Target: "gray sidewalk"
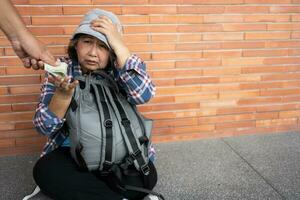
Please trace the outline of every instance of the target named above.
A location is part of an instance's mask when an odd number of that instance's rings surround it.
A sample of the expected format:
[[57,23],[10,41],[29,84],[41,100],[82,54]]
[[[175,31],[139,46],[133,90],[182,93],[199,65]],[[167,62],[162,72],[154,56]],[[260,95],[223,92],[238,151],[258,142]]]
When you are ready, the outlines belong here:
[[[219,200],[250,199],[266,199],[275,200],[279,199],[300,200],[300,133],[296,132],[289,133],[258,135],[241,136],[235,137],[192,141],[188,142],[160,143],[155,145],[158,156],[156,163],[159,175],[159,182],[155,189],[163,194],[167,200],[188,200],[211,199]],[[26,155],[28,156],[0,157],[0,200],[19,200],[26,194],[31,193],[34,187],[34,183],[31,174],[31,170],[38,155]],[[48,200],[50,199],[40,194],[33,200]]]

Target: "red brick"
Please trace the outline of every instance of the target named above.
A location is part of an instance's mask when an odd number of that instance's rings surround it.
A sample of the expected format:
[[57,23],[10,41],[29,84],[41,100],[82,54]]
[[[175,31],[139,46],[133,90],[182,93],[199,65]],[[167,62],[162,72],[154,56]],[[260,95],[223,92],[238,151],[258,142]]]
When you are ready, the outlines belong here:
[[26,112],[22,113],[5,113],[7,114],[1,113],[0,116],[0,121],[3,122],[18,121],[27,120],[31,120],[33,116],[33,112]]
[[0,113],[5,113],[13,111],[12,110],[11,105],[9,104],[3,104],[5,105],[0,105]]
[[176,68],[195,68],[211,66],[211,67],[216,66],[220,66],[221,64],[221,60],[215,59],[202,59],[204,60],[194,61],[187,62],[185,61],[177,61],[176,64]]
[[200,52],[173,52],[171,53],[153,53],[152,55],[152,59],[155,60],[174,60],[191,59],[198,59],[202,57],[202,53]]
[[244,3],[249,4],[286,4],[291,3],[291,0],[245,0]]
[[259,106],[255,109],[259,112],[266,112],[273,111],[290,110],[295,110],[299,109],[300,105],[299,104],[295,104],[292,103],[288,104],[277,104],[267,105]]
[[205,131],[211,131],[215,130],[215,126],[213,125],[201,125],[199,126],[192,126],[180,127],[176,127],[175,126],[174,131],[175,135],[177,133],[189,132],[188,133],[196,132],[197,133]]
[[200,84],[217,83],[219,82],[219,78],[215,77],[201,77],[197,78],[193,78],[177,79],[175,80],[175,84],[178,85],[183,85]]
[[203,34],[203,38],[204,42],[206,40],[210,40],[214,41],[219,40],[243,40],[244,36],[244,34],[242,33],[226,33],[220,32],[222,33],[205,33]]
[[291,13],[300,12],[300,6],[296,6],[294,5],[292,6],[271,6],[270,8],[270,12],[273,13]]
[[261,80],[264,81],[268,81],[283,80],[290,80],[299,79],[300,77],[300,73],[294,73],[290,74],[279,74],[263,75],[261,76]]
[[291,18],[292,23],[294,21],[300,21],[300,15],[298,14],[294,15],[292,15]]
[[12,85],[29,84],[39,84],[40,82],[40,76],[32,76],[20,77],[14,76],[16,77],[10,77],[6,76],[8,77],[0,77],[0,85]]
[[217,109],[217,113],[218,115],[229,114],[247,113],[251,113],[256,112],[256,108],[254,107],[243,107],[237,106],[239,107],[231,107],[225,108],[227,107],[219,108]]
[[243,58],[227,58],[227,57],[222,59],[222,65],[225,66],[243,66],[256,65],[260,65],[264,64],[264,58],[253,58],[249,57]]
[[47,26],[43,27],[28,27],[28,28],[35,36],[50,35],[60,35],[64,34],[64,28],[62,27],[54,27]]
[[158,87],[156,93],[156,95],[173,95],[193,93],[198,93],[202,91],[202,86],[185,86],[183,87]]
[[123,38],[126,44],[127,42],[127,44],[134,43],[132,44],[139,43],[147,43],[148,41],[149,40],[147,35],[141,34],[134,34],[130,35],[124,35]]
[[153,98],[152,98],[149,103],[174,103],[175,101],[175,100],[174,96],[157,96]]
[[12,104],[12,109],[14,112],[29,111],[35,111],[37,103],[20,103],[18,104]]
[[175,44],[154,44],[148,43],[150,44],[142,44],[144,45],[138,44],[131,44],[127,45],[130,51],[135,52],[151,52],[170,51],[174,51],[175,49]]
[[14,95],[0,96],[0,104],[15,103],[33,102],[37,102],[39,98],[40,95],[35,94],[32,94],[28,95]]
[[42,6],[18,6],[20,5],[16,6],[17,9],[21,16],[22,15],[58,15],[62,14],[62,6],[46,6],[48,7]]
[[15,129],[18,130],[29,129],[33,129],[33,124],[32,119],[31,121],[25,122],[16,122],[15,125]]
[[[0,139],[0,148],[6,148],[11,147],[15,147],[15,139]],[[0,150],[1,152],[1,149]]]
[[256,126],[259,127],[269,127],[273,126],[288,125],[297,125],[297,118],[287,118],[283,119],[278,119],[264,120],[260,120],[256,121]]
[[63,6],[63,14],[68,15],[82,15],[86,14],[89,10],[98,8],[101,9],[102,9],[115,13],[116,15],[121,14],[121,6],[106,6],[86,5],[78,5],[74,6]]
[[300,42],[296,41],[266,41],[265,44],[265,48],[289,48],[300,47]]
[[219,95],[219,99],[223,100],[224,99],[238,99],[258,97],[260,94],[259,90],[254,90],[250,91],[246,91],[230,92],[220,92]]
[[218,124],[226,122],[230,122],[245,121],[245,120],[247,121],[255,119],[255,118],[254,114],[252,114],[246,113],[246,114],[228,115],[217,116],[201,117],[199,119],[199,124]]
[[196,4],[207,5],[212,5],[229,4],[239,4],[243,3],[243,0],[229,0],[231,1],[225,0],[209,0],[211,1],[203,0],[169,0],[165,1],[155,0],[150,0],[150,3],[157,4],[168,4],[166,3],[175,4],[191,4],[198,5]]
[[[7,75],[37,75],[45,73],[43,72],[45,71],[39,70],[35,70],[26,68],[22,66],[10,66],[6,68]],[[22,78],[27,79],[27,78],[24,77]]]
[[16,138],[16,144],[17,148],[18,146],[22,147],[29,146],[41,146],[41,144],[45,144],[46,140],[46,137],[42,136],[37,136],[39,137],[22,138]]
[[202,74],[202,70],[200,69],[201,70],[194,69],[192,74],[191,72],[190,74],[191,70],[185,70],[179,69],[181,70],[173,70],[161,71],[163,70],[158,71],[154,71],[151,73],[151,77],[154,78],[167,78],[165,79],[172,78],[181,78],[192,77],[201,76]]
[[[226,84],[219,84],[205,85],[201,85],[201,91],[206,92],[210,91],[211,92],[228,91],[233,91],[240,90],[240,84],[238,83],[228,83]],[[214,101],[213,103],[215,103]],[[235,106],[235,103],[234,104]]]
[[160,104],[146,105],[144,106],[139,108],[140,111],[143,112],[163,111],[180,110],[187,110],[198,109],[200,108],[200,104],[198,103],[178,103],[174,104]]
[[151,34],[151,42],[156,43],[162,43],[171,42],[175,42],[177,41],[179,36],[176,34]]
[[129,15],[127,16],[121,16],[119,17],[121,21],[121,22],[123,25],[128,24],[142,24],[149,23],[149,16],[141,15],[135,15],[131,16]]
[[222,50],[206,50],[208,51],[203,51],[203,58],[216,58],[229,57],[233,58],[231,57],[241,57],[242,53],[240,50],[231,50],[233,51],[229,50],[226,51]]
[[300,30],[300,25],[297,23],[289,23],[281,24],[277,23],[275,24],[268,24],[267,26],[267,30],[285,31],[298,30]]
[[245,15],[244,17],[244,21],[247,22],[289,22],[290,20],[290,15],[282,15],[266,14],[256,15],[258,14],[254,15]]
[[238,76],[234,75],[230,76],[224,76],[219,78],[219,81],[222,83],[240,82],[258,82],[262,80],[261,76],[257,75],[251,75],[253,76],[247,75],[248,76],[242,75]]
[[177,26],[175,25],[163,25],[165,26],[159,25],[145,25],[139,26],[141,25],[136,25],[134,26],[123,26],[124,33],[127,34],[145,33],[173,33],[177,32]]
[[57,4],[62,4],[64,0],[50,0],[52,1],[46,0],[29,0],[29,4],[35,5],[33,4],[39,4],[43,5],[44,4],[48,5],[51,4],[49,5],[54,4],[56,5]]
[[158,86],[174,86],[175,84],[175,79],[153,79],[155,85]]
[[266,57],[283,56],[287,56],[289,51],[287,50],[266,50],[262,49],[264,50],[243,50],[243,54],[242,52],[243,57]]
[[200,6],[194,5],[196,6],[178,6],[177,11],[178,14],[209,14],[224,13],[225,7],[223,6]]
[[257,105],[261,104],[260,105],[276,103],[281,103],[281,98],[277,97],[261,97],[263,98],[259,97],[260,98],[255,97],[257,98],[242,99],[238,100],[238,105],[244,106],[251,105]]
[[245,40],[268,40],[273,39],[271,40],[282,39],[289,39],[290,37],[290,32],[247,32],[249,33],[245,33]]
[[157,6],[151,5],[149,6],[123,6],[122,9],[122,14],[176,14],[176,6]]
[[167,120],[169,119],[163,120],[155,120],[153,125],[155,128],[164,127],[168,127],[185,126],[194,126],[198,124],[198,119],[196,118],[178,118],[180,119],[175,119]]
[[230,14],[224,15],[219,15],[212,14],[208,15],[204,15],[203,18],[204,23],[229,23],[227,22],[234,23],[243,22],[243,16],[241,15],[228,15]]
[[0,131],[4,131],[13,130],[15,129],[15,127],[14,123],[0,123]]
[[178,25],[177,31],[181,33],[181,32],[185,33],[186,32],[205,32],[222,31],[223,29],[223,28],[221,24],[200,24],[196,26],[194,25]]
[[223,30],[226,31],[260,31],[267,30],[267,25],[265,24],[252,24],[254,23],[248,24],[244,23],[244,24],[239,23],[237,24],[231,24],[227,23],[229,24],[223,24]]
[[150,61],[152,62],[147,62],[147,65],[148,69],[171,69],[175,68],[175,62],[173,61]]
[[241,121],[237,122],[230,122],[226,123],[216,124],[216,130],[234,129],[239,129],[244,128],[255,127],[255,121]]
[[36,93],[40,93],[40,87],[41,87],[39,83],[38,85],[34,85],[14,86],[9,87],[10,94],[27,94]]
[[12,5],[18,5],[21,4],[19,5],[24,4],[22,5],[27,4],[29,3],[29,0],[12,0],[10,1],[14,4]]
[[244,5],[240,6],[239,5],[235,6],[226,6],[225,13],[256,13],[254,14],[261,13],[268,13],[269,11],[269,6],[256,6]]
[[221,48],[226,49],[252,49],[263,48],[265,47],[265,43],[263,42],[256,42],[240,41],[242,42],[236,41],[232,41],[234,42],[224,42],[221,44]]
[[185,51],[200,50],[204,50],[219,49],[221,48],[221,44],[216,42],[204,42],[202,43],[191,43],[193,44],[187,43],[182,43],[182,44],[180,43],[176,44],[176,50],[181,51]]
[[82,19],[82,17],[74,16],[37,16],[35,17],[36,16],[32,17],[32,24],[35,25],[79,25],[79,24]]
[[0,95],[4,95],[8,94],[8,88],[6,86],[2,86],[1,88],[0,86]]
[[294,110],[290,111],[280,111],[279,114],[279,118],[287,118],[300,117],[300,111],[298,110]]
[[259,95],[264,96],[282,96],[291,95],[298,94],[300,91],[300,89],[274,89],[270,90],[272,89],[263,91],[259,92],[262,93]]
[[277,64],[298,64],[300,62],[300,58],[298,57],[291,57],[287,58],[265,58],[264,60],[264,64],[268,65]]
[[228,67],[224,68],[213,68],[203,69],[203,75],[206,76],[217,76],[230,75],[237,74],[235,75],[241,74],[241,68],[239,67]]
[[154,16],[150,16],[150,23],[156,23],[154,24],[161,23],[167,23],[165,24],[173,23],[184,24],[182,23],[194,24],[198,24],[203,23],[203,16],[195,15],[182,16],[166,15],[152,15]]
[[93,3],[96,4],[122,4],[127,5],[134,4],[132,5],[141,4],[143,5],[148,3],[148,0],[93,0]]
[[198,42],[202,40],[202,35],[200,34],[194,33],[196,34],[190,33],[187,33],[183,34],[179,34],[178,37],[178,41],[181,42]]

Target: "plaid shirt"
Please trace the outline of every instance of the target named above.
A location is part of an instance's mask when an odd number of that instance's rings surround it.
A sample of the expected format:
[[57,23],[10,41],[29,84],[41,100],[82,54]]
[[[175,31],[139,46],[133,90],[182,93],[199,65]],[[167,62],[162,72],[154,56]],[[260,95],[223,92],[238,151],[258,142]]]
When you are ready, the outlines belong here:
[[[136,105],[144,103],[150,100],[154,96],[155,92],[155,87],[146,71],[146,66],[142,60],[135,55],[130,56],[122,70],[114,70],[114,77],[119,86],[124,89],[127,94],[127,100],[131,103]],[[40,101],[37,107],[33,122],[38,132],[48,137],[48,140],[45,146],[41,155],[42,156],[52,151],[63,144],[67,137],[61,129],[65,121],[65,119],[58,118],[54,113],[49,110],[48,106],[55,91],[55,87],[52,83],[48,81],[48,74],[46,73],[45,79],[41,89],[41,94]],[[82,74],[80,66],[70,60],[67,60],[61,57],[61,61],[67,62],[69,66],[68,69],[68,76],[73,78]],[[149,156],[153,161],[155,152],[153,147],[151,146],[149,152]]]

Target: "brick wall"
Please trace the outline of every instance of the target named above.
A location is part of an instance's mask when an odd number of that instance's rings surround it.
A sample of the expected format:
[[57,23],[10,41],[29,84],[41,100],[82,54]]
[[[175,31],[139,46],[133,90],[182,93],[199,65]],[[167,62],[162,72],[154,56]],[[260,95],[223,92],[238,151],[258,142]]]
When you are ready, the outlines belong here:
[[[166,141],[260,133],[268,133],[299,129],[300,103],[300,22],[300,0],[295,0],[13,0],[16,6],[31,31],[57,56],[64,55],[70,35],[86,11],[92,8],[101,8],[117,13],[124,25],[124,38],[131,51],[138,54],[147,62],[149,71],[157,87],[157,95],[150,103],[139,107],[145,115],[154,119],[154,141]],[[38,98],[43,72],[24,69],[3,34],[0,33],[0,154],[13,154],[40,150],[45,138],[38,135],[32,127],[31,121]]]

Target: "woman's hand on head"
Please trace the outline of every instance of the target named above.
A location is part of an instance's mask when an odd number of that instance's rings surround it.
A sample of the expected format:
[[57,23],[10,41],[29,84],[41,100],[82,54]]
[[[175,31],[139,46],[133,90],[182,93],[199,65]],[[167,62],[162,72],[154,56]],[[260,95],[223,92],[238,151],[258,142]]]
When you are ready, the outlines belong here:
[[128,58],[131,55],[129,49],[125,45],[122,39],[121,33],[118,29],[117,25],[113,24],[111,20],[108,18],[104,16],[103,16],[96,19],[91,22],[91,28],[105,35],[106,35],[108,41],[111,47],[114,51],[116,55],[118,65],[116,66],[118,69],[122,69],[126,62]]
[[124,45],[121,34],[118,29],[117,25],[113,24],[111,20],[108,17],[102,16],[96,19],[91,22],[91,28],[105,35],[106,35],[108,41],[112,49],[116,50],[116,49],[120,48]]

